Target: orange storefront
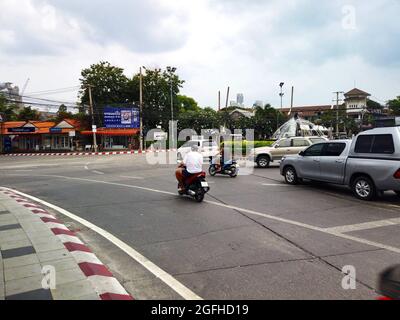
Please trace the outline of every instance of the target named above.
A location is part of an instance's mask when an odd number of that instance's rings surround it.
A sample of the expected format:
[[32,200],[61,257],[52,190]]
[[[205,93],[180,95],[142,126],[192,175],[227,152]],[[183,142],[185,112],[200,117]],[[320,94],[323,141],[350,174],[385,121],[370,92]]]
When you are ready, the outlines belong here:
[[[139,147],[138,144],[139,143],[138,136],[141,130],[137,129],[123,129],[99,128],[96,133],[97,137],[97,142],[100,148],[104,150],[109,150],[136,149]],[[81,135],[90,139],[93,135],[92,131],[82,131]]]
[[59,150],[75,150],[75,141],[80,128],[79,121],[67,119],[58,123],[51,121],[15,121],[2,123],[1,128],[1,133],[5,152],[23,152]]

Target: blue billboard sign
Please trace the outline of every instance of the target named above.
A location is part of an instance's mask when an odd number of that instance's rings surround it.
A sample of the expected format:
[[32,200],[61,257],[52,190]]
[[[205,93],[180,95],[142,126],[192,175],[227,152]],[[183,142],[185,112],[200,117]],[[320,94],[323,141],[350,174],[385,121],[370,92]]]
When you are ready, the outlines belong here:
[[35,127],[19,127],[17,128],[9,128],[6,130],[10,133],[30,133],[35,132]]
[[105,107],[104,112],[104,124],[106,128],[140,128],[139,112],[139,108],[123,108],[109,107]]

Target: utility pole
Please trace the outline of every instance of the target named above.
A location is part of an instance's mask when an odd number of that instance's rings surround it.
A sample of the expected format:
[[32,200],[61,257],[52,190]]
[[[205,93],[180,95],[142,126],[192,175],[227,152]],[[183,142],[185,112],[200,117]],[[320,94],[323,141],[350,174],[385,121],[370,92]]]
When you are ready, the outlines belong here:
[[143,152],[143,86],[142,71],[142,67],[140,67],[140,79],[139,77],[140,83],[139,89],[140,93],[140,103],[139,101],[140,107],[139,105],[140,111],[139,117],[140,121],[140,151]]
[[294,100],[294,86],[292,86],[291,97],[291,109],[292,111]]
[[94,147],[94,152],[98,152],[97,140],[96,133],[97,129],[98,128],[94,129],[94,118],[93,105],[92,92],[91,90],[93,86],[89,85],[87,85],[88,90],[89,94],[90,112],[91,113],[92,125],[93,141]]
[[220,111],[221,107],[221,91],[218,91],[218,111]]
[[224,107],[228,108],[228,104],[230,89],[230,87],[228,87],[227,90],[226,102],[226,106]]
[[169,67],[168,65],[167,70],[169,72],[170,78],[170,90],[171,108],[171,114],[172,134],[171,138],[172,146],[169,146],[169,149],[173,149],[175,145],[174,132],[174,121],[173,102],[173,86],[172,79],[173,75],[176,70],[176,68],[174,67]]
[[[283,97],[284,95],[283,90],[284,82],[282,82],[279,84],[280,88],[280,95],[279,93],[280,99],[281,108],[280,112],[282,113],[283,107]],[[276,118],[277,131],[279,128],[279,112],[277,112],[277,120]]]
[[339,95],[345,93],[341,91],[337,91],[339,92],[334,92],[336,95],[336,137],[339,138],[339,103],[341,100],[339,99]]
[[4,149],[3,144],[4,144],[3,139],[3,133],[2,135],[3,127],[3,122],[4,118],[3,120],[1,113],[0,116],[0,154],[3,153],[3,147]]

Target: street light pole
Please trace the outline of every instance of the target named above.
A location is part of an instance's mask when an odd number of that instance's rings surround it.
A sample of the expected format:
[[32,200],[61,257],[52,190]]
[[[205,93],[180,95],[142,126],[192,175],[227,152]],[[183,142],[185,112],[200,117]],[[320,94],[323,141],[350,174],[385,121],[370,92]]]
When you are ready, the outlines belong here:
[[[283,88],[284,82],[282,82],[279,84],[280,88],[280,95],[279,93],[280,98],[281,108],[280,112],[282,113],[283,105],[283,95],[284,97]],[[277,131],[279,128],[279,112],[277,112]]]
[[172,146],[173,147],[169,146],[169,149],[173,149],[174,145],[175,147],[174,134],[174,115],[173,106],[174,108],[173,101],[173,86],[172,79],[173,73],[177,70],[175,69],[177,68],[168,66],[167,69],[168,73],[169,71],[170,79],[170,90],[171,114],[171,118],[172,124],[171,122],[172,128],[172,136],[171,138]]
[[93,140],[94,148],[94,152],[98,152],[97,139],[96,135],[96,131],[94,128],[94,119],[93,104],[92,93],[91,89],[92,87],[91,85],[87,85],[88,90],[89,94],[90,112],[91,112],[92,126]]
[[339,95],[344,93],[345,92],[337,91],[339,92],[334,92],[336,95],[336,137],[338,140],[339,136],[339,101],[340,103]]
[[139,117],[140,121],[140,151],[143,152],[143,86],[142,71],[142,67],[140,67],[140,103],[139,101],[140,107],[140,113]]

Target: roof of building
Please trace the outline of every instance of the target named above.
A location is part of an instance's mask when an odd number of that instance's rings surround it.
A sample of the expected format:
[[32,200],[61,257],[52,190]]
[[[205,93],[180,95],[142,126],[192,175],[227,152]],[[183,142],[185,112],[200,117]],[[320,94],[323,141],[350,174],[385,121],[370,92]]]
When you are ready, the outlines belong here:
[[65,121],[71,125],[75,127],[80,127],[81,123],[79,120],[73,119],[66,119],[62,120]]
[[282,109],[283,112],[289,112],[290,110],[295,111],[313,110],[325,110],[332,109],[332,105],[311,105],[307,106],[296,106],[292,108],[289,107],[285,108]]
[[[26,135],[39,134],[46,134],[51,133],[50,129],[55,127],[58,123],[51,121],[11,121],[2,123],[1,128],[1,134],[11,134],[8,130],[10,128],[33,127],[32,126],[36,128],[34,132],[19,132],[13,134],[22,134]],[[78,121],[72,119],[70,123],[70,121],[67,122],[74,128],[64,128],[58,133],[67,133],[73,130],[78,130],[80,126]]]
[[25,124],[27,123],[24,121],[9,121],[7,122],[3,122],[2,124],[2,128],[10,128],[21,127]]
[[28,121],[28,123],[30,123],[34,125],[35,127],[40,128],[50,128],[55,126],[56,124],[56,122],[48,121]]
[[239,113],[244,116],[249,118],[253,117],[255,113],[253,111],[249,111],[237,108],[237,109],[234,110],[229,113],[231,115],[235,113]]
[[332,105],[313,105],[311,106],[298,106],[291,108],[284,108],[283,107],[282,112],[288,114],[291,110],[291,114],[298,113],[299,113],[303,116],[311,116],[317,113],[318,112],[331,110],[332,109]]
[[370,96],[372,95],[368,93],[357,88],[355,88],[344,94],[346,97],[349,96]]

